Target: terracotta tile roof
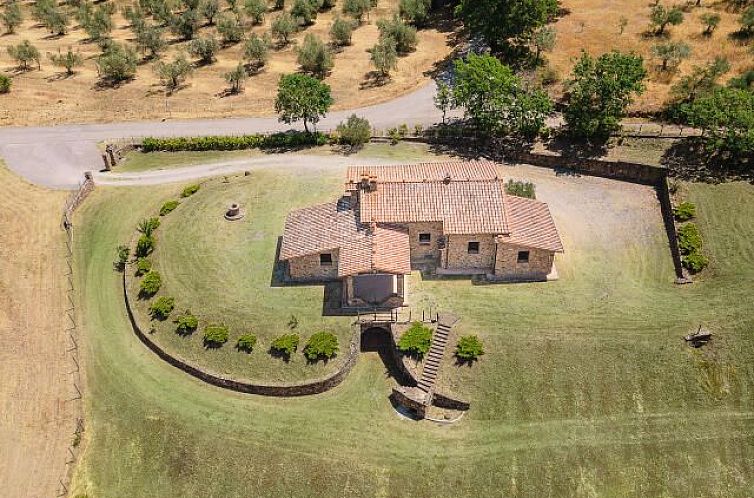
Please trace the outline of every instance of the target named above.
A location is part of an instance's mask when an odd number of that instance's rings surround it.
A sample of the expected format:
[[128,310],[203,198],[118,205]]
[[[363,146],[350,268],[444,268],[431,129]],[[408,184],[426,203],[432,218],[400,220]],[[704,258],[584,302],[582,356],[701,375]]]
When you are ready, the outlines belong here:
[[377,225],[372,232],[367,225],[358,222],[357,212],[351,208],[350,198],[345,197],[338,201],[313,206],[293,211],[287,217],[281,246],[280,259],[284,260],[339,249],[338,266],[339,277],[364,273],[384,273],[405,274],[410,273],[410,252],[408,231],[398,227]]
[[393,165],[352,166],[347,169],[346,178],[347,189],[355,188],[364,176],[375,176],[378,183],[395,182],[438,182],[443,181],[447,175],[453,180],[463,181],[496,179],[499,175],[498,167],[495,163],[487,161],[459,161],[455,162],[442,162]]
[[508,235],[501,235],[500,240],[513,244],[556,252],[563,252],[563,246],[547,204],[536,200],[513,196],[505,195],[504,200],[510,232]]

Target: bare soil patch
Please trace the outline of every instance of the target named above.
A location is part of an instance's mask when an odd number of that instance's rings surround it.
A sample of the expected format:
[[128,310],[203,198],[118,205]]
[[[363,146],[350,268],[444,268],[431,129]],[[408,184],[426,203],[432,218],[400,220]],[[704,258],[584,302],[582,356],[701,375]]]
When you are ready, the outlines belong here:
[[0,340],[4,346],[0,349],[0,404],[3,414],[0,420],[0,478],[3,496],[10,498],[57,496],[60,478],[64,472],[78,407],[76,403],[66,402],[74,396],[70,373],[73,366],[66,351],[71,345],[65,333],[66,286],[64,252],[64,236],[59,224],[64,193],[45,190],[25,183],[10,173],[0,164],[0,180],[4,187],[4,195],[0,197],[0,231],[2,238],[0,245]]

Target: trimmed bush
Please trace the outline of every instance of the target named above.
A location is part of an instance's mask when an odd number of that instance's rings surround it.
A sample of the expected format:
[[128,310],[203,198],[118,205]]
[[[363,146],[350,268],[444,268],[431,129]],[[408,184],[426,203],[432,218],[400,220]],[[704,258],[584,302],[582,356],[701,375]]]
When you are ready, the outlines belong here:
[[482,343],[477,336],[471,336],[463,336],[458,341],[455,354],[461,361],[472,362],[485,353],[484,351]]
[[510,195],[532,199],[536,198],[535,190],[535,186],[532,182],[518,181],[514,181],[513,179],[509,179],[505,186],[505,192]]
[[320,359],[325,359],[325,360],[335,357],[339,349],[337,337],[330,332],[322,331],[311,336],[303,351],[307,359],[311,361],[316,361]]
[[204,343],[207,348],[216,348],[221,346],[228,341],[229,333],[228,328],[224,325],[208,325],[204,331]]
[[240,336],[238,340],[236,345],[236,349],[244,352],[251,353],[257,341],[256,335],[251,334],[245,334]]
[[152,268],[152,264],[151,260],[142,257],[138,259],[136,265],[136,276],[142,276],[150,272]]
[[12,79],[8,76],[4,74],[0,74],[0,94],[9,93],[12,85]]
[[153,319],[161,320],[165,320],[170,314],[173,310],[175,306],[175,302],[174,298],[170,297],[162,296],[155,300],[151,305],[149,309],[149,312]]
[[292,354],[296,352],[299,344],[299,336],[296,334],[284,334],[273,341],[270,348],[270,354],[282,356],[289,359]]
[[689,254],[700,251],[702,247],[702,239],[697,226],[693,223],[688,223],[678,228],[678,236],[679,248],[683,254]]
[[179,137],[175,138],[145,138],[142,142],[142,150],[146,152],[163,151],[169,152],[184,151],[220,151],[254,149],[294,148],[305,146],[319,146],[328,144],[328,137],[323,133],[287,132],[268,135],[260,134],[236,136]]
[[408,330],[401,335],[398,344],[398,349],[405,354],[414,356],[423,357],[429,351],[431,343],[432,330],[420,322],[414,322]]
[[679,221],[687,221],[691,219],[695,216],[696,212],[696,207],[694,203],[688,202],[683,202],[673,209],[674,217]]
[[147,296],[151,296],[157,293],[161,286],[161,277],[158,271],[150,271],[142,280],[140,284],[140,294]]
[[185,187],[181,193],[181,197],[185,198],[190,196],[194,194],[200,189],[200,185],[199,184],[196,184]]
[[124,245],[119,245],[116,249],[117,258],[116,265],[117,269],[121,271],[124,269],[127,262],[130,254],[130,250],[128,246]]
[[353,113],[345,122],[341,122],[337,127],[338,142],[342,145],[347,145],[353,148],[359,147],[370,141],[371,136],[371,127],[370,123],[367,119],[358,117]]
[[160,224],[160,220],[156,217],[146,219],[142,220],[137,227],[138,231],[147,236],[152,236],[153,232],[158,228]]
[[175,320],[176,325],[176,332],[181,335],[188,335],[194,332],[198,327],[198,319],[188,311],[182,315],[178,316]]
[[709,263],[709,259],[703,254],[700,252],[696,251],[682,257],[682,262],[683,266],[693,273],[697,273],[707,267]]
[[155,240],[153,236],[145,234],[142,234],[137,241],[136,252],[136,257],[145,257],[151,253],[154,248]]
[[165,203],[164,203],[160,210],[160,216],[166,216],[178,207],[180,203],[178,200],[172,200]]

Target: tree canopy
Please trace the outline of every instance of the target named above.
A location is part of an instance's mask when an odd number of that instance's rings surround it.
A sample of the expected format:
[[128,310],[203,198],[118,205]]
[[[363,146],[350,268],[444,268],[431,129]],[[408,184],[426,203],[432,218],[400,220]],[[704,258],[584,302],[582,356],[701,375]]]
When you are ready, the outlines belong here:
[[709,137],[708,141],[709,147],[718,152],[726,152],[741,155],[754,153],[754,93],[743,89],[719,87],[699,97],[684,109],[687,122],[693,126],[703,129]]
[[279,116],[279,120],[288,124],[302,120],[306,131],[309,132],[309,124],[316,124],[327,112],[333,103],[330,86],[310,76],[301,74],[287,74],[280,78],[277,97],[275,103],[275,109]]

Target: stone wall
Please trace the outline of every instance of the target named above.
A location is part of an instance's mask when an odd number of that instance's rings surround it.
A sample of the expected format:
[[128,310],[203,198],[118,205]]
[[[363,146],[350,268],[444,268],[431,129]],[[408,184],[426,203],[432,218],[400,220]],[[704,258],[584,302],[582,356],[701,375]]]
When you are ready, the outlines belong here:
[[288,260],[288,269],[289,275],[292,280],[303,281],[323,281],[334,280],[338,278],[338,250],[328,251],[332,256],[332,265],[320,265],[320,253],[294,258]]
[[[411,223],[407,224],[409,234],[411,261],[419,263],[433,260],[437,262],[440,252],[438,244],[439,239],[442,235],[442,230],[443,226],[441,222],[424,222],[420,223]],[[431,239],[429,244],[419,244],[419,233],[430,233]]]
[[[476,272],[481,273],[488,273],[492,271],[494,266],[495,250],[495,245],[494,236],[490,234],[472,235],[458,235],[454,234],[447,236],[447,263],[446,270],[472,273]],[[479,242],[479,254],[468,254],[468,242],[475,241]]]
[[[547,251],[504,243],[498,243],[494,277],[509,280],[546,280],[547,275],[550,273],[554,260],[554,253]],[[529,251],[529,263],[518,263],[518,255],[519,251]]]

